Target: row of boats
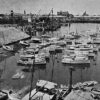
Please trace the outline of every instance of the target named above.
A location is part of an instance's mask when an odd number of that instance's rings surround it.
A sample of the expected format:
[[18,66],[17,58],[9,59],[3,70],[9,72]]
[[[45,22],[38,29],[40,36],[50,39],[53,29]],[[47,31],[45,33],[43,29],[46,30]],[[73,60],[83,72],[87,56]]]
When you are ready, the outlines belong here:
[[[17,63],[25,66],[36,64],[37,65],[43,65],[47,63],[47,59],[49,59],[51,55],[57,55],[55,54],[60,53],[62,54],[61,59],[61,63],[66,64],[90,64],[91,62],[90,58],[96,59],[95,58],[99,50],[98,46],[94,45],[97,43],[95,42],[94,42],[98,36],[88,34],[87,36],[85,35],[84,37],[82,34],[72,35],[74,34],[70,34],[66,36],[56,37],[51,38],[48,36],[49,37],[44,36],[41,40],[41,38],[34,38],[27,42],[23,41],[20,41],[19,44],[23,46],[25,46],[25,48],[21,54],[19,52],[19,61],[18,59]],[[94,100],[95,100],[96,97],[98,98],[96,100],[100,100],[99,95],[100,97],[100,90],[95,89],[91,86],[93,86],[98,83],[94,81],[86,82],[77,84],[72,86],[72,90],[69,94],[69,86],[59,86],[55,83],[49,81],[43,80],[39,80],[36,84],[36,88],[31,90],[31,91],[22,98],[21,99],[13,97],[11,98],[12,93],[9,93],[8,91],[7,96],[13,100],[29,100],[29,98],[31,98],[30,100],[73,100],[77,100],[79,99],[75,99],[75,96],[73,97],[74,93],[78,94],[80,98],[79,100],[86,100],[82,94],[86,93],[86,95],[90,95],[88,97],[86,96],[87,99]],[[3,46],[2,48],[4,49],[12,52],[14,50],[7,46]],[[16,74],[13,78],[15,78],[20,74],[19,72],[17,76]],[[21,73],[22,76],[19,77],[22,77],[23,75],[23,73]],[[99,43],[98,41],[97,45]],[[89,38],[89,42],[88,40]],[[73,98],[71,98],[72,96]]]
[[[50,56],[51,55],[57,55],[55,54],[60,53],[62,54],[61,59],[61,63],[64,64],[72,64],[70,65],[77,64],[90,64],[92,58],[95,59],[99,50],[99,47],[95,45],[96,43],[95,41],[93,44],[94,38],[93,36],[91,39],[92,42],[86,41],[87,39],[86,36],[79,36],[77,40],[75,34],[74,36],[70,37],[71,38],[64,36],[66,37],[55,38],[57,37],[51,38],[50,37],[47,44],[46,41],[41,44],[43,44],[41,49],[39,48],[39,52],[35,55],[39,55],[42,51],[42,53],[45,51],[44,55],[48,54],[48,59]],[[28,100],[30,97],[33,100],[88,100],[99,100],[100,98],[100,91],[99,89],[94,87],[94,86],[99,83],[95,81],[89,81],[81,83],[78,83],[74,85],[72,85],[72,89],[73,90],[69,91],[69,86],[62,86],[64,85],[59,86],[55,83],[43,80],[39,80],[36,84],[36,88],[31,91],[22,98],[22,100]],[[79,38],[83,38],[85,37],[86,39],[83,39],[83,41],[79,41],[82,40]],[[39,58],[39,56],[37,56],[34,58]],[[91,36],[89,35],[88,37],[90,38]],[[48,44],[50,45],[45,45]]]
[[66,49],[65,50],[62,56],[62,63],[71,64],[90,64],[90,59],[93,58],[93,60],[96,56],[97,51],[98,53],[98,48],[95,48],[90,45],[74,45],[72,46],[73,45],[70,46]]
[[97,81],[87,81],[82,83],[80,82],[74,85],[72,85],[72,90],[73,91],[69,92],[69,86],[64,85],[60,85],[60,86],[56,83],[44,80],[38,80],[36,84],[36,87],[32,90],[28,92],[25,96],[21,98],[19,94],[15,93],[14,93],[11,91],[6,91],[4,90],[0,91],[1,94],[2,92],[2,99],[0,100],[7,100],[9,98],[11,100],[30,100],[28,99],[33,100],[73,100],[71,99],[76,100],[100,100],[100,89],[98,88],[98,84],[99,85]]
[[60,58],[62,58],[61,62],[64,64],[90,64],[90,60],[91,58],[95,59],[96,55],[99,50],[97,47],[93,47],[92,44],[88,45],[69,45],[65,47],[62,47],[58,45],[54,45],[54,44],[47,47],[42,48],[44,49],[35,49],[36,50],[38,51],[35,51],[35,57],[34,55],[34,49],[32,49],[33,48],[29,49],[29,48],[25,50],[24,54],[20,55],[20,58],[18,62],[17,62],[18,64],[27,65],[32,65],[33,63],[33,59],[35,58],[35,64],[46,64],[47,59],[51,58],[50,57],[50,53],[51,55],[53,51],[54,54],[61,53],[62,53],[62,57]]
[[[57,53],[62,53],[61,62],[63,64],[73,64],[71,65],[76,64],[90,64],[90,60],[93,59],[95,59],[97,55],[96,55],[98,51],[97,47],[94,51],[94,48],[85,48],[87,49],[83,48],[85,49],[83,50],[80,49],[84,49],[79,47],[80,48],[75,48],[72,50],[73,49],[63,48],[59,46],[53,45],[50,46],[40,50],[39,48],[38,54],[36,51],[34,56],[34,49],[28,50],[24,50],[26,51],[22,54],[20,56],[19,60],[17,62],[18,65],[25,65],[30,66],[28,65],[33,65],[33,61],[35,61],[35,64],[38,65],[46,65],[47,61],[49,61],[50,57],[51,54],[52,56],[52,52],[55,56]],[[88,50],[89,49],[91,50]]]

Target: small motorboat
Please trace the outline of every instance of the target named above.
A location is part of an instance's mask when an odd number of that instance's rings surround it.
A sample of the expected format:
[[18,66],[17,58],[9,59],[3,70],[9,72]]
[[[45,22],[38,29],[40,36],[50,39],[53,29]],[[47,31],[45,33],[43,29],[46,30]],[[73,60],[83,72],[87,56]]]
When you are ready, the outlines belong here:
[[17,64],[23,66],[28,64],[28,61],[24,61],[20,59],[20,60],[17,61]]
[[11,51],[11,52],[15,50],[13,48],[9,46],[3,45],[2,48],[7,51]]
[[62,40],[61,41],[57,41],[56,45],[61,46],[66,46],[66,41]]
[[50,56],[51,55],[47,52],[44,52],[40,53],[37,55],[43,58],[49,58]]
[[33,58],[35,56],[32,54],[26,54],[24,55],[20,55],[20,58],[23,58],[21,59],[26,58]]
[[95,59],[96,55],[93,53],[89,53],[88,56],[89,59],[93,59],[91,58]]
[[24,46],[30,46],[30,44],[25,41],[21,41],[18,43]]
[[27,48],[29,49],[25,50],[25,53],[30,54],[38,53],[39,52],[39,48],[36,48],[35,50],[32,48]]
[[12,76],[12,79],[21,79],[25,77],[23,73],[24,72],[20,72],[16,73],[16,74]]
[[87,57],[80,57],[82,56],[78,57],[78,56],[74,58],[63,58],[62,61],[63,64],[73,64],[71,65],[76,64],[90,64],[90,59],[89,61]]
[[42,43],[38,45],[42,47],[42,48],[50,46],[50,43],[46,42],[42,42]]
[[89,86],[93,86],[99,83],[96,81],[87,81],[85,82],[81,85]]
[[84,87],[84,90],[86,86],[87,87],[92,87],[98,84],[98,82],[96,81],[84,81],[86,82],[81,83],[83,82],[79,82],[74,85],[73,84],[73,89],[77,89],[82,88]]
[[16,93],[15,93],[11,90],[7,93],[8,95],[8,100],[21,100],[21,97]]
[[35,37],[31,38],[31,41],[29,42],[34,43],[41,43],[41,39]]
[[45,59],[37,58],[35,61],[35,65],[45,65],[46,64],[46,60]]
[[[45,65],[46,63],[46,62],[45,58],[40,57],[36,57],[38,58],[35,58],[35,65]],[[27,65],[33,65],[33,60],[31,59],[29,59],[27,63]]]
[[1,90],[0,91],[0,100],[8,100],[8,94],[5,92]]
[[56,47],[55,51],[58,53],[62,53],[63,49],[63,48],[59,46],[57,47]]
[[50,35],[42,35],[42,38],[50,38]]
[[68,64],[69,62],[69,64],[74,61],[73,60],[72,58],[63,58],[61,62],[64,64]]
[[[33,65],[33,59],[21,60],[21,59],[16,63],[19,65]],[[42,57],[38,58],[35,58],[35,65],[45,65],[46,63],[46,62],[45,58],[40,58]]]

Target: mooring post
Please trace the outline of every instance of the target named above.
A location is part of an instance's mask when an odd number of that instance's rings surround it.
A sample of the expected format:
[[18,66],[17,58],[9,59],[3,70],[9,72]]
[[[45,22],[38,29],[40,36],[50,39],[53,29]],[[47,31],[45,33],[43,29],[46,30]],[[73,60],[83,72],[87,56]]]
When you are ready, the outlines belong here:
[[72,88],[72,72],[74,68],[71,66],[69,69],[69,90],[67,91],[71,92]]
[[32,95],[31,94],[33,87],[33,82],[34,72],[33,74],[35,63],[35,47],[34,49],[34,54],[33,61],[33,65],[31,67],[31,78],[30,91],[29,96],[29,100],[32,100]]

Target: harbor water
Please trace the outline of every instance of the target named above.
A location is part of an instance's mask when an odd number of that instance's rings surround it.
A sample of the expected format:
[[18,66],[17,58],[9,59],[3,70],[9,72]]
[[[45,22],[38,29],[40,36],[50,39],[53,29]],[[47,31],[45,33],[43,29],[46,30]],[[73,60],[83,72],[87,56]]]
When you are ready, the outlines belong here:
[[[23,52],[23,48],[18,48],[18,51],[15,53],[9,53],[5,52],[5,55],[0,54],[0,88],[3,89],[12,89],[17,91],[17,90],[21,89],[26,86],[29,85],[30,85],[31,79],[31,75],[30,71],[25,71],[25,67],[23,66],[19,66],[18,67],[17,62],[19,58],[19,52]],[[46,66],[39,66],[35,67],[33,73],[34,73],[33,82],[34,88],[37,81],[37,80],[42,79],[55,82],[56,83],[61,84],[68,85],[69,79],[69,67],[71,66],[66,65],[62,65],[61,62],[61,53],[57,54],[53,56],[50,56],[50,60],[51,61],[47,62]],[[84,66],[76,66],[72,73],[73,84],[78,83],[76,82],[81,82],[95,80],[99,82],[100,84],[100,79],[99,75],[100,71],[100,52],[98,52],[96,59],[97,60],[91,60],[91,62],[90,66],[82,65]],[[69,33],[70,32],[76,31],[79,32],[83,32],[84,35],[86,30],[96,30],[96,27],[100,27],[100,24],[84,23],[85,24],[79,23],[74,23],[76,24],[71,24],[70,28],[66,26],[61,27],[61,28],[54,32],[53,32],[55,36],[65,35]],[[23,71],[25,78],[21,79],[17,79],[17,80],[12,79],[12,76],[18,71]]]

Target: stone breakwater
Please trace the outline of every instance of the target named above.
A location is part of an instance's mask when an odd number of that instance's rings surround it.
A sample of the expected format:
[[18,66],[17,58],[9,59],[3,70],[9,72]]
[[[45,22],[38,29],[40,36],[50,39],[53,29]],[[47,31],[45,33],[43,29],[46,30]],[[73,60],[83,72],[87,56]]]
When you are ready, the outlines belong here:
[[0,27],[0,45],[7,44],[19,41],[20,40],[27,38],[29,38],[29,35],[28,35],[20,30],[15,28],[16,27]]

